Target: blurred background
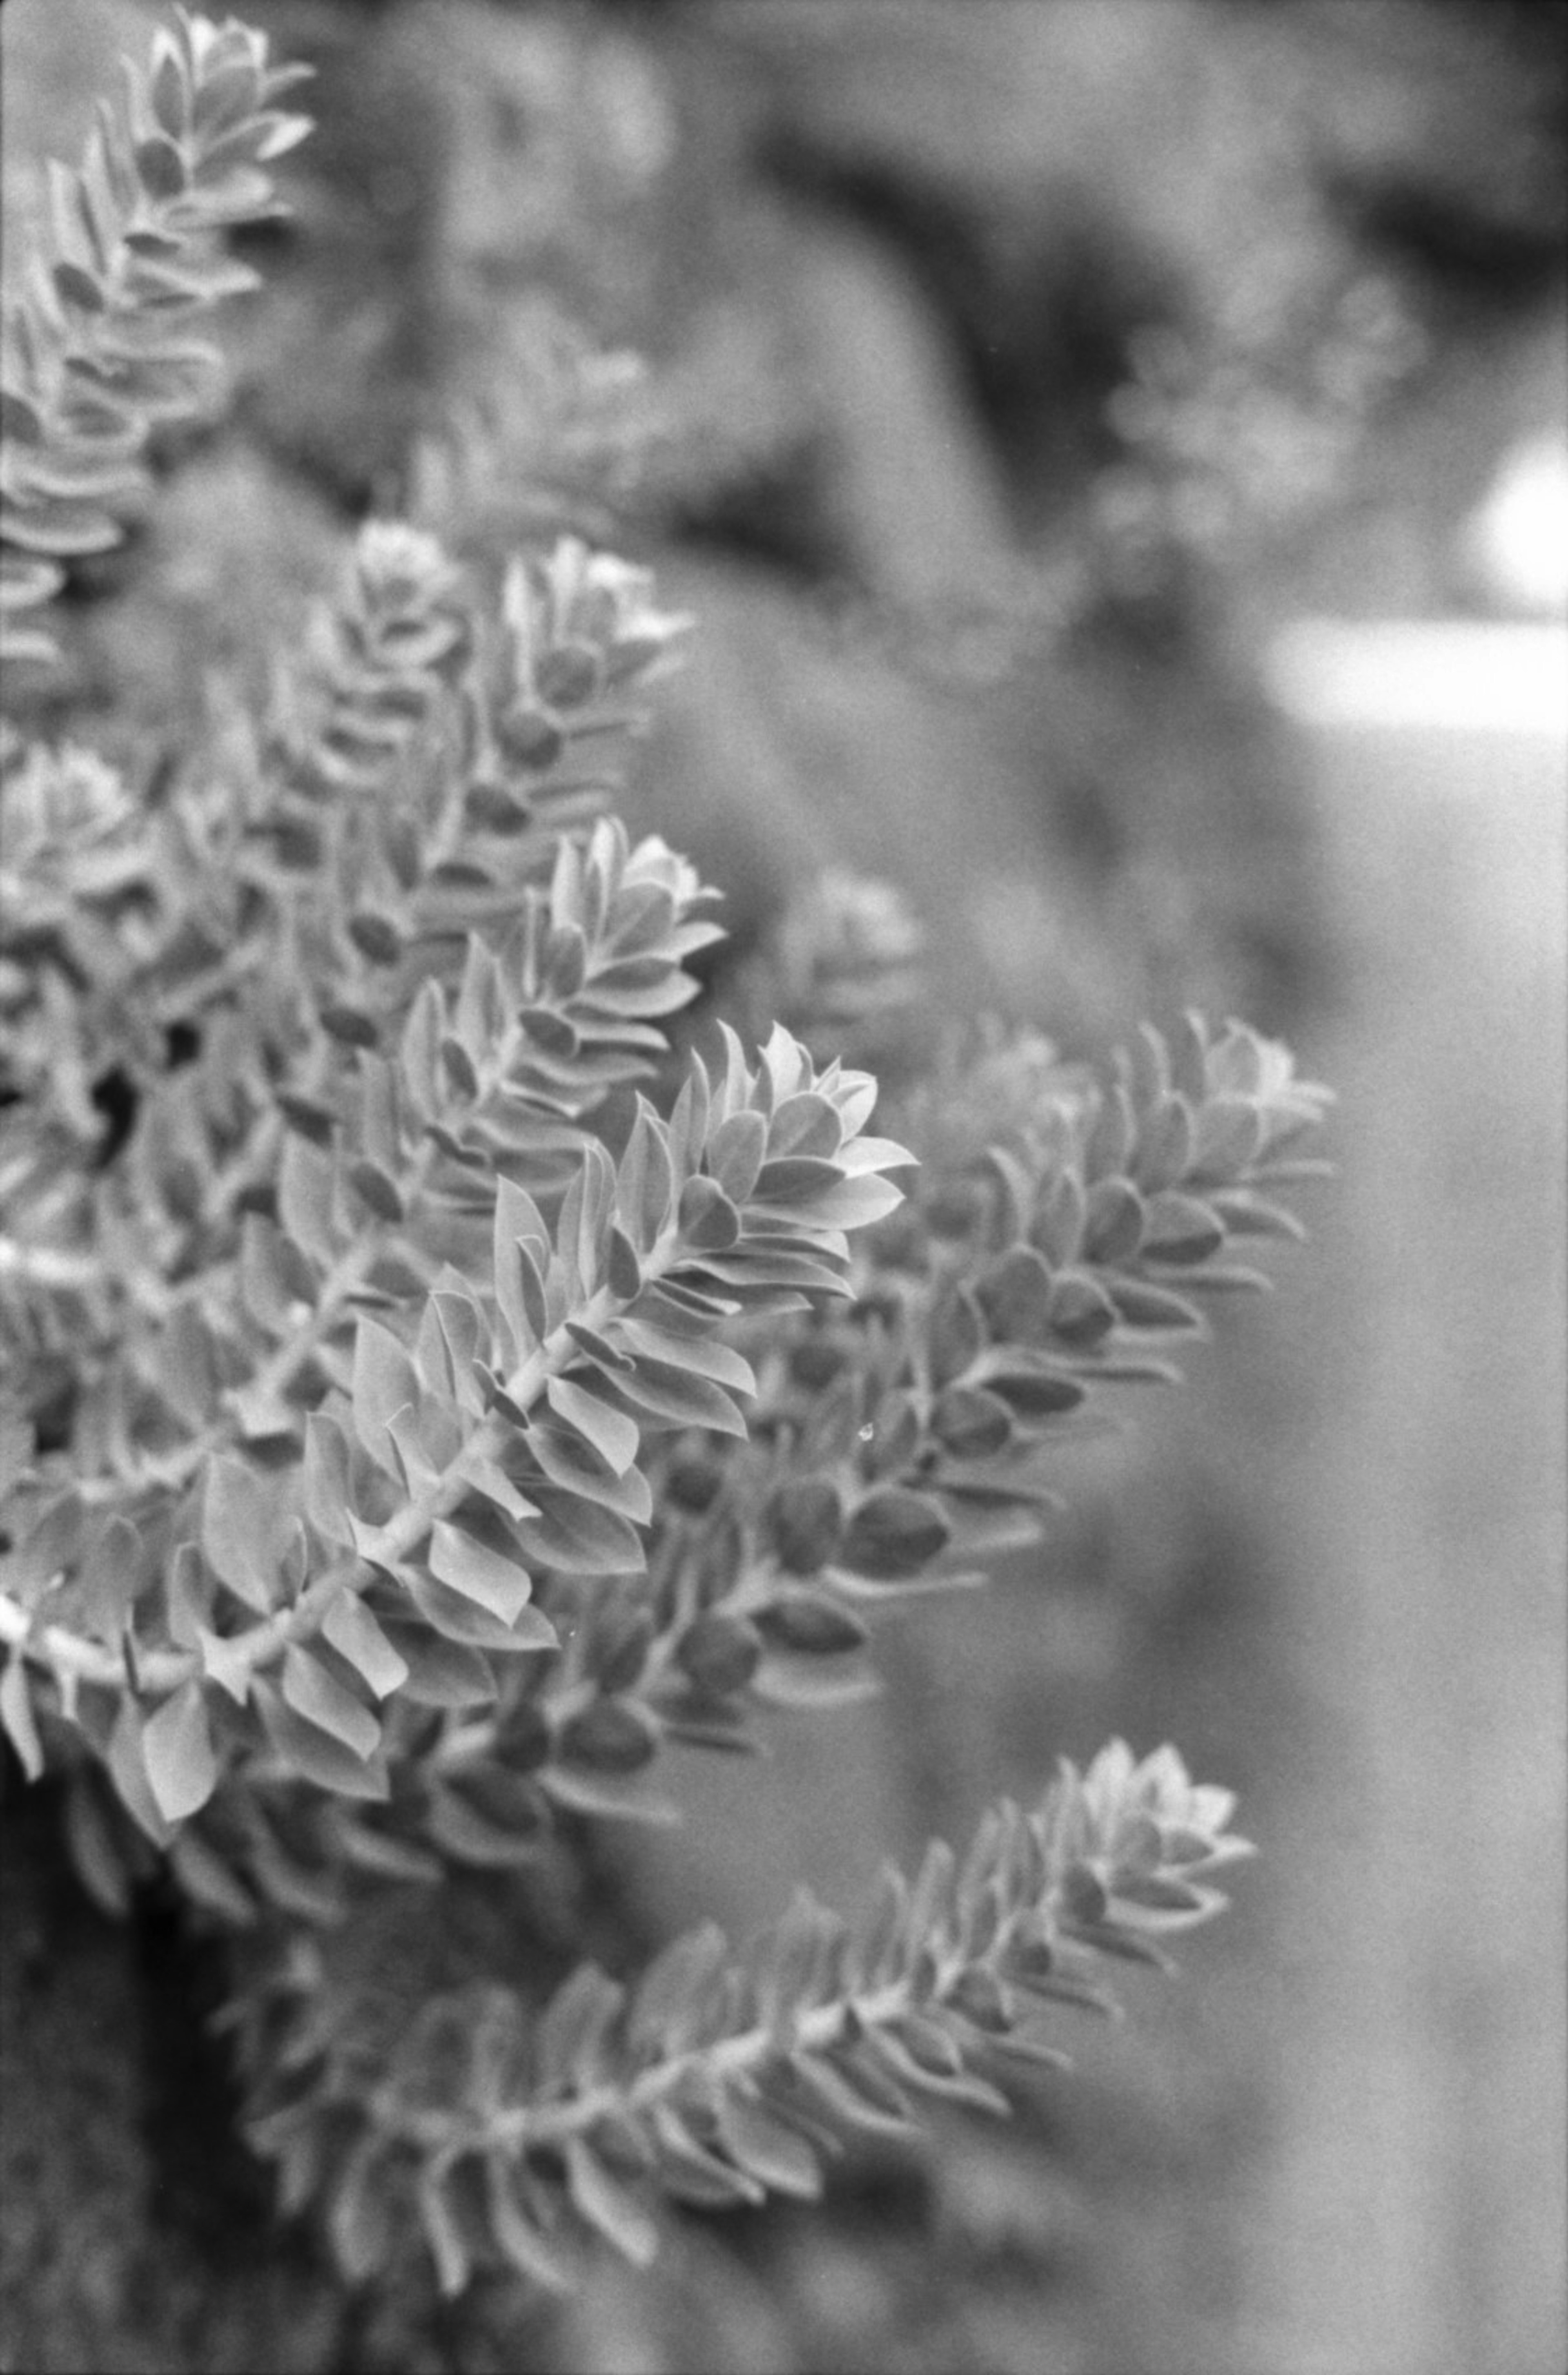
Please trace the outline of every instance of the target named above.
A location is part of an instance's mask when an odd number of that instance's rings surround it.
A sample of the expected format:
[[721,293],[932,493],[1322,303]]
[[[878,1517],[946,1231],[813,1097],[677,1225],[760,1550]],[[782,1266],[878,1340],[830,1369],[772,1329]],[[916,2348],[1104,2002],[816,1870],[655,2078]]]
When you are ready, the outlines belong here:
[[[611,1851],[626,1931],[651,1939],[709,1911],[738,1932],[772,1917],[800,1878],[846,1907],[878,1864],[1120,1732],[1236,1788],[1261,1854],[1174,1985],[1131,1986],[1125,2030],[1078,2036],[1079,2074],[1033,2088],[1007,2129],[943,2122],[929,2158],[851,2161],[827,2215],[688,2224],[654,2279],[618,2275],[548,2320],[485,2297],[441,2312],[417,2288],[345,2304],[296,2239],[273,2239],[200,2033],[206,1976],[162,1917],[113,1932],[70,1896],[35,1808],[7,1805],[0,2362],[6,2369],[735,2375],[1553,2375],[1565,2364],[1564,974],[1568,739],[1568,11],[1555,0],[253,0],[242,13],[316,67],[317,136],[289,162],[292,217],[247,238],[268,288],[229,323],[232,401],[165,454],[159,507],[76,591],[65,679],[35,724],[176,745],[214,670],[247,683],[334,574],[345,526],[382,504],[433,505],[477,556],[567,522],[651,561],[699,629],[630,805],[727,890],[736,984],[781,955],[825,868],[890,881],[923,939],[933,1001],[1036,1022],[1077,1056],[1194,1002],[1289,1037],[1339,1096],[1309,1243],[1121,1438],[1063,1467],[1072,1508],[1043,1552],[889,1632],[877,1707],[781,1723],[765,1769],[681,1772],[686,1828]],[[39,158],[75,152],[119,50],[146,51],[140,0],[9,0],[4,18],[6,246],[25,236]]]

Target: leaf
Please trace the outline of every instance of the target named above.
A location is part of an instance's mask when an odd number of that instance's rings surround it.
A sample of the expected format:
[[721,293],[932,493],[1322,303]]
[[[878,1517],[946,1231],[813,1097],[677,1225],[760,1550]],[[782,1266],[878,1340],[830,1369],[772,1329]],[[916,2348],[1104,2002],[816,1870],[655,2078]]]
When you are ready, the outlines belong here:
[[645,1773],[620,1775],[573,1765],[555,1764],[541,1771],[541,1783],[553,1802],[572,1813],[598,1820],[625,1821],[662,1828],[678,1826],[683,1818],[680,1807],[672,1800],[654,1794]]
[[[690,1314],[670,1304],[663,1287],[643,1294],[635,1312],[619,1315],[613,1323],[618,1342],[632,1359],[646,1356],[707,1378],[734,1391],[755,1396],[756,1379],[749,1363],[732,1346],[718,1340],[714,1333],[716,1315]],[[643,1316],[651,1312],[660,1315],[655,1319]]]
[[1064,1416],[1078,1410],[1087,1398],[1085,1386],[1064,1370],[1045,1364],[1031,1364],[1022,1351],[1016,1358],[997,1357],[987,1363],[984,1375],[984,1385],[1021,1419],[1037,1420]]
[[521,1366],[536,1348],[547,1330],[542,1282],[537,1268],[522,1241],[502,1227],[503,1199],[498,1198],[493,1245],[494,1279],[497,1302],[512,1340],[514,1368]]
[[537,1862],[550,1837],[550,1805],[543,1791],[522,1777],[502,1773],[486,1777],[487,1786],[482,1795],[470,1788],[470,1777],[437,1780],[430,1789],[425,1821],[430,1838],[444,1852],[468,1863],[490,1870],[513,1869]]
[[327,2229],[338,2265],[350,2284],[362,2286],[388,2264],[399,2241],[379,2133],[371,2129],[356,2143],[336,2179],[327,2215]]
[[136,165],[144,191],[156,202],[168,200],[180,195],[187,185],[183,157],[177,144],[161,132],[150,136],[136,144],[134,150]]
[[247,1308],[265,1329],[275,1338],[282,1335],[296,1323],[296,1306],[312,1301],[314,1284],[302,1255],[269,1219],[250,1211],[242,1216],[240,1269],[242,1290]]
[[521,1518],[538,1515],[537,1507],[522,1493],[515,1483],[497,1462],[470,1446],[464,1458],[462,1471],[465,1480],[477,1493],[510,1518]]
[[588,1657],[588,1670],[602,1694],[611,1696],[631,1689],[643,1672],[655,1629],[651,1610],[620,1602],[612,1604],[598,1616],[592,1634]]
[[295,1129],[285,1134],[278,1169],[277,1207],[282,1226],[291,1239],[324,1268],[330,1265],[337,1249],[334,1212],[334,1169],[331,1158]]
[[203,1685],[194,1678],[180,1686],[144,1724],[141,1742],[143,1760],[150,1790],[162,1815],[171,1825],[183,1821],[206,1803],[216,1785],[219,1769],[207,1721]]
[[196,1904],[215,1913],[227,1924],[249,1928],[258,1920],[260,1909],[253,1896],[243,1886],[225,1861],[194,1827],[185,1827],[173,1838],[169,1852],[171,1866],[180,1884]]
[[673,1426],[696,1426],[746,1439],[748,1430],[743,1416],[726,1392],[716,1384],[671,1363],[642,1355],[631,1372],[618,1371],[607,1379],[607,1388],[619,1400],[624,1400],[640,1418]]
[[583,1962],[550,1998],[540,2019],[536,2038],[536,2061],[541,2084],[553,2089],[564,2082],[581,2085],[594,2082],[607,2067],[610,2044],[625,1998],[624,1990],[592,1963]]
[[1213,1211],[1230,1233],[1239,1235],[1260,1235],[1300,1244],[1307,1234],[1302,1223],[1287,1209],[1244,1190],[1217,1192],[1209,1200]]
[[949,1386],[938,1398],[932,1413],[932,1429],[946,1450],[960,1459],[981,1459],[993,1457],[1006,1448],[1013,1434],[1012,1417],[1005,1402],[984,1388]]
[[717,2120],[720,2136],[736,2163],[771,2191],[804,2200],[816,2200],[822,2192],[822,2176],[815,2153],[801,2134],[756,2100],[731,2087],[719,2096]]
[[387,1430],[387,1422],[404,1408],[419,1409],[419,1380],[406,1349],[375,1319],[364,1316],[357,1325],[351,1388],[352,1413],[359,1441],[381,1469],[401,1484],[402,1478],[395,1444]]
[[280,1671],[283,1700],[300,1717],[341,1744],[362,1762],[373,1754],[381,1740],[381,1725],[375,1715],[327,1671],[322,1662],[295,1642],[286,1648]]
[[17,1753],[29,1781],[36,1781],[42,1774],[44,1758],[33,1712],[25,1660],[18,1650],[8,1654],[0,1684],[0,1723]]
[[866,2031],[865,2049],[880,2062],[897,2081],[902,2081],[923,2091],[1003,2117],[1009,2108],[1004,2096],[985,2080],[961,2071],[950,2074],[929,2068],[887,2028],[874,2027]]
[[796,2048],[779,2074],[770,2074],[770,2086],[775,2099],[782,2098],[786,2110],[796,2095],[803,2092],[809,2103],[823,2109],[834,2124],[880,2136],[908,2136],[914,2127],[908,2098],[879,2071],[867,2072],[848,2048],[834,2047],[821,2053]]
[[1115,1327],[1118,1310],[1104,1289],[1095,1281],[1080,1271],[1058,1275],[1052,1291],[1050,1312],[1053,1332],[1075,1348],[1091,1348],[1102,1341]]
[[652,2263],[658,2248],[658,2226],[635,2196],[607,2171],[601,2160],[580,2137],[568,2137],[563,2146],[570,2197],[583,2219],[636,2266],[643,2269]]
[[1052,1272],[1046,1258],[1032,1246],[1015,1246],[987,1270],[977,1288],[977,1297],[995,1338],[1003,1342],[1038,1347],[1050,1343],[1052,1332],[1051,1309]]
[[409,1668],[359,1593],[350,1588],[337,1593],[322,1625],[322,1637],[356,1670],[378,1699],[386,1697],[407,1679]]
[[433,1525],[428,1558],[431,1574],[463,1598],[479,1606],[507,1627],[513,1626],[532,1595],[532,1577],[517,1558],[481,1542],[462,1528],[443,1520]]
[[547,1483],[531,1487],[540,1513],[517,1527],[524,1555],[536,1567],[557,1567],[565,1575],[639,1575],[646,1560],[642,1539],[626,1518],[572,1492],[561,1492]]
[[[904,1190],[890,1180],[872,1173],[859,1176],[841,1177],[835,1185],[818,1193],[802,1205],[781,1208],[810,1223],[814,1227],[841,1231],[859,1230],[886,1217],[904,1202]],[[760,1196],[750,1209],[755,1211],[761,1208]]]
[[409,1671],[401,1689],[401,1696],[413,1704],[457,1710],[493,1704],[499,1693],[495,1674],[487,1658],[476,1648],[432,1635],[425,1625],[387,1618],[383,1625],[388,1639]]
[[349,939],[369,962],[383,966],[396,965],[404,952],[403,934],[392,918],[375,910],[360,909],[350,914],[347,919],[346,928]]
[[842,1654],[864,1646],[869,1637],[865,1624],[826,1594],[798,1589],[782,1592],[749,1612],[750,1621],[770,1644],[810,1657]]
[[654,2103],[648,2119],[654,2141],[659,2186],[674,2200],[700,2208],[724,2208],[743,2202],[758,2206],[765,2198],[765,2190],[755,2179],[713,2152],[697,2137],[681,2109],[666,2097]]
[[1169,1264],[1189,1266],[1203,1262],[1223,1247],[1225,1229],[1206,1204],[1169,1189],[1152,1197],[1148,1204],[1142,1251],[1144,1258]]
[[121,1699],[103,1759],[121,1802],[147,1837],[160,1849],[168,1846],[171,1834],[168,1823],[151,1790],[141,1748],[142,1720],[136,1698],[127,1694]]
[[705,1158],[709,1170],[732,1204],[744,1205],[754,1190],[768,1145],[768,1124],[760,1114],[751,1110],[740,1110],[718,1125],[709,1139]]
[[252,1609],[264,1615],[271,1613],[279,1589],[278,1496],[275,1486],[270,1489],[261,1475],[230,1454],[217,1453],[208,1461],[203,1495],[201,1549],[216,1575]]
[[607,1276],[611,1294],[623,1302],[631,1302],[639,1294],[643,1284],[642,1268],[637,1250],[619,1225],[612,1225],[609,1237]]
[[1154,1330],[1204,1331],[1205,1324],[1201,1312],[1190,1302],[1168,1289],[1147,1281],[1117,1278],[1107,1282],[1107,1292],[1127,1327]]
[[556,2294],[567,2295],[575,2288],[575,2272],[529,2215],[533,2206],[524,2173],[501,2152],[493,2150],[485,2156],[485,2171],[490,2229],[504,2258],[526,2281]]
[[468,2246],[455,2210],[443,2189],[442,2173],[428,2165],[421,2173],[416,2194],[419,2219],[434,2261],[440,2290],[446,2298],[455,2298],[466,2286],[471,2266]]
[[50,275],[56,293],[65,305],[94,314],[104,313],[108,301],[103,289],[97,276],[77,264],[64,258],[53,265]]
[[354,1543],[350,1457],[347,1439],[334,1418],[317,1411],[307,1416],[302,1471],[305,1511],[310,1520],[328,1542],[351,1548]]
[[929,1496],[896,1487],[872,1495],[855,1510],[838,1556],[843,1565],[874,1579],[899,1579],[917,1574],[946,1549],[951,1538],[951,1524],[940,1506]]
[[94,1767],[83,1766],[69,1778],[65,1802],[65,1832],[71,1861],[91,1900],[112,1920],[124,1920],[130,1909],[132,1890],[141,1850],[125,1819],[117,1815],[113,1803],[101,1790]]
[[633,1419],[565,1377],[552,1375],[547,1382],[547,1400],[559,1417],[584,1436],[617,1476],[623,1475],[635,1460],[640,1444],[640,1432]]
[[836,1667],[824,1667],[808,1652],[803,1659],[783,1653],[766,1659],[753,1679],[752,1689],[757,1696],[770,1705],[792,1708],[837,1709],[865,1702],[879,1696],[880,1686],[875,1675],[863,1671],[846,1672]]
[[678,1211],[678,1229],[683,1244],[698,1251],[725,1252],[736,1245],[741,1235],[741,1214],[716,1181],[699,1175],[688,1179],[681,1190]]
[[636,1702],[614,1698],[598,1698],[568,1720],[559,1735],[559,1752],[563,1758],[598,1772],[628,1774],[641,1770],[657,1754],[660,1733],[656,1720]]
[[247,1705],[254,1674],[254,1660],[245,1635],[233,1639],[222,1637],[201,1625],[196,1644],[205,1676],[222,1689],[241,1707]]
[[617,1201],[619,1217],[638,1253],[645,1254],[652,1248],[666,1224],[674,1190],[674,1175],[666,1127],[645,1099],[639,1097],[635,1122],[618,1169]]
[[1195,1117],[1191,1107],[1184,1098],[1174,1093],[1162,1096],[1144,1117],[1133,1165],[1135,1180],[1147,1197],[1171,1188],[1185,1175],[1192,1160],[1195,1141]]
[[78,1490],[70,1486],[47,1503],[30,1530],[5,1556],[3,1572],[6,1589],[30,1605],[59,1573],[74,1565],[83,1547],[86,1507]]
[[347,1178],[375,1218],[391,1224],[401,1223],[407,1217],[403,1198],[395,1181],[378,1164],[367,1158],[361,1157],[351,1162],[347,1168]]
[[745,1687],[756,1671],[762,1653],[762,1641],[753,1626],[743,1618],[713,1609],[699,1616],[679,1634],[675,1651],[677,1662],[701,1689],[721,1696]]
[[[392,1792],[384,1758],[380,1754],[363,1757],[286,1704],[269,1679],[258,1678],[253,1687],[254,1699],[272,1748],[291,1776],[310,1782],[328,1793],[373,1802],[385,1802]],[[371,1723],[375,1720],[361,1709]]]
[[772,1491],[764,1508],[762,1519],[765,1533],[782,1566],[791,1574],[808,1576],[818,1572],[837,1555],[843,1525],[843,1507],[837,1487],[826,1477],[786,1479]]

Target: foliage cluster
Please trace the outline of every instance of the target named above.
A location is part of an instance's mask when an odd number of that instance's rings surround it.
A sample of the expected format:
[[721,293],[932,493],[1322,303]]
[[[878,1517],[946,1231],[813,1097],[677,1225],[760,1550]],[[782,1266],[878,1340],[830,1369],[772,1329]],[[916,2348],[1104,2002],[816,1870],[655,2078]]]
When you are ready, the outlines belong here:
[[[535,1873],[605,1820],[665,1818],[654,1778],[668,1747],[754,1751],[770,1706],[855,1702],[885,1604],[980,1583],[989,1556],[1040,1536],[1055,1449],[1084,1430],[1114,1385],[1165,1379],[1208,1298],[1264,1284],[1237,1247],[1300,1233],[1280,1201],[1326,1096],[1244,1024],[1149,1030],[1104,1080],[1069,1068],[1032,1033],[971,1034],[902,1096],[899,1140],[869,1133],[877,1083],[823,1041],[902,991],[911,950],[876,894],[840,890],[794,958],[807,1011],[752,1048],[717,1018],[700,1048],[675,1029],[718,931],[698,874],[655,837],[633,845],[612,808],[649,696],[687,633],[643,570],[572,535],[536,539],[499,566],[457,561],[428,526],[375,519],[261,715],[218,714],[171,772],[133,782],[91,750],[10,740],[5,759],[0,1299],[8,1376],[0,1461],[0,1717],[25,1771],[65,1776],[69,1845],[87,1886],[114,1908],[162,1862],[198,1920],[234,1936],[234,2026],[257,2146],[277,2163],[286,2206],[317,2205],[347,2273],[369,2278],[421,2233],[450,2293],[487,2264],[568,2286],[593,2236],[644,2263],[664,2199],[702,2206],[813,2193],[843,2133],[904,2132],[922,2096],[1003,2108],[991,2072],[1057,2054],[1041,2010],[1104,2003],[1105,1958],[1143,1960],[1223,1903],[1211,1876],[1240,1854],[1230,1794],[1115,1743],[1027,1811],[998,1805],[959,1865],[942,1845],[846,1921],[802,1894],[773,1932],[737,1950],[704,1926],[625,1984],[588,1965],[532,1991],[483,1975],[410,2004],[342,1977],[334,1943],[454,1870]],[[14,658],[48,664],[41,614],[69,561],[112,539],[156,425],[206,400],[188,318],[242,283],[216,234],[274,206],[267,164],[303,133],[260,35],[180,14],[52,193],[50,232],[6,317],[3,538]]]

